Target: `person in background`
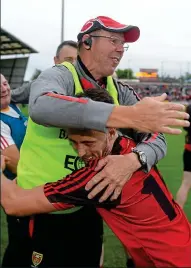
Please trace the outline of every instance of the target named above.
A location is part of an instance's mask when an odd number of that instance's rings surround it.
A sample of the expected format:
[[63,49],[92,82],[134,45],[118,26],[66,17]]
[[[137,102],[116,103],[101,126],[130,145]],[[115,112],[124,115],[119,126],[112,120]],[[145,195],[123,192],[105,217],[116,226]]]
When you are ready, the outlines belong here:
[[[181,185],[177,193],[176,198],[177,203],[183,208],[187,200],[188,194],[191,188],[191,125],[188,127],[186,127],[184,128],[186,132],[185,140],[185,144],[183,156],[183,168],[184,172],[183,173],[183,177]],[[191,104],[189,104],[186,108],[187,113],[189,113],[190,117],[190,123],[191,121]]]
[[[67,62],[73,63],[76,61],[77,57],[77,42],[76,42],[72,40],[68,40],[64,41],[57,47],[56,54],[53,59],[55,64],[61,64],[61,63],[66,61]],[[11,90],[11,98],[12,102],[17,103],[28,104],[30,94],[31,86],[34,81],[31,82],[26,84],[25,84],[13,90]]]
[[[22,114],[20,110],[16,104],[11,103],[11,90],[8,82],[5,77],[1,73],[1,136],[1,140],[0,145],[2,154],[10,159],[9,160],[5,173],[8,179],[12,180],[16,178],[17,172],[17,167],[20,156],[20,149],[26,132],[27,122],[27,118]],[[28,227],[25,221],[21,219],[20,223],[18,217],[15,217],[7,215],[8,239],[8,244],[3,258],[2,267],[18,266],[22,267],[25,263],[25,257],[29,256],[29,242],[27,234]],[[20,230],[17,226],[22,226],[22,237],[20,234]],[[20,256],[20,252],[24,255],[22,259]]]
[[72,40],[66,40],[68,41],[64,41],[58,46],[55,57],[54,58],[54,62],[55,64],[59,64],[66,61],[67,62],[74,63],[76,61],[77,57],[77,42],[76,42]]
[[11,103],[11,90],[8,82],[5,77],[1,73],[1,150],[5,156],[10,158],[9,164],[5,172],[6,176],[10,179],[15,179],[17,172],[17,166],[20,156],[19,151],[23,141],[25,135],[27,123],[27,118],[23,116],[23,115],[17,105]]

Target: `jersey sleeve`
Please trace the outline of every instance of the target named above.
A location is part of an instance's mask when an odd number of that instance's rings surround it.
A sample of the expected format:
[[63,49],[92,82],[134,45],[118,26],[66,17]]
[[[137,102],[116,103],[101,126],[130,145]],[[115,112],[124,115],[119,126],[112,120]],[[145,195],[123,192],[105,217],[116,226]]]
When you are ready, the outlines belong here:
[[1,120],[1,149],[2,151],[8,147],[14,144],[15,144],[15,143],[11,135],[11,130],[9,126],[3,122]]
[[98,207],[109,207],[115,205],[116,201],[110,201],[109,198],[105,201],[99,204],[99,198],[103,195],[104,189],[96,196],[92,199],[88,199],[89,191],[86,191],[85,188],[86,184],[98,173],[94,170],[96,166],[98,161],[91,161],[91,164],[87,167],[82,168],[76,171],[64,178],[58,181],[53,183],[49,183],[45,184],[44,189],[44,193],[47,198],[52,205],[58,210],[64,210],[75,206],[94,205]]
[[11,90],[11,101],[15,103],[29,104],[27,103],[29,103],[29,99],[31,86],[33,82],[33,81],[26,84],[24,84],[20,87],[13,90]]

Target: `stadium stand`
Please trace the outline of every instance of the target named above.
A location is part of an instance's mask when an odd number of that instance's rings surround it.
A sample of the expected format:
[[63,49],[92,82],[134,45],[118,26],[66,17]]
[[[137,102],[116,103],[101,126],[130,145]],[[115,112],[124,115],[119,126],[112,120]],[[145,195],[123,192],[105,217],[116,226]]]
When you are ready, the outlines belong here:
[[0,53],[1,57],[0,62],[0,73],[2,73],[7,79],[12,89],[16,88],[22,85],[23,83],[25,73],[30,55],[30,54],[34,53],[38,53],[37,51],[4,29],[0,27],[0,43],[1,41],[0,48]]

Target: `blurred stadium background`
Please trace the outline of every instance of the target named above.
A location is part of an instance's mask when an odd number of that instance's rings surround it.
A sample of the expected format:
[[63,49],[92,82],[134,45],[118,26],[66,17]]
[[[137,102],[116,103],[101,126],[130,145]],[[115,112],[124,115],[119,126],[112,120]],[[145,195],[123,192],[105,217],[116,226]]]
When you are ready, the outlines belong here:
[[[144,68],[144,66],[140,66],[139,71],[135,72],[130,68],[116,70],[116,75],[122,82],[126,82],[136,90],[140,97],[158,95],[164,92],[167,93],[169,101],[176,101],[185,103],[185,104],[191,101],[191,83],[190,62],[186,62],[186,67],[183,69],[181,69],[181,63],[179,63],[180,67],[179,77],[174,77],[169,75],[169,70],[174,68],[175,63],[169,61],[167,62],[161,61],[161,66],[160,70],[152,68]],[[28,62],[31,54],[38,53],[34,48],[22,41],[11,33],[1,28],[0,41],[1,39],[1,56],[0,63],[1,73],[5,75],[10,84],[12,89],[16,88],[38,77],[42,70],[36,69],[32,75],[29,81],[24,81],[25,74],[27,69]]]

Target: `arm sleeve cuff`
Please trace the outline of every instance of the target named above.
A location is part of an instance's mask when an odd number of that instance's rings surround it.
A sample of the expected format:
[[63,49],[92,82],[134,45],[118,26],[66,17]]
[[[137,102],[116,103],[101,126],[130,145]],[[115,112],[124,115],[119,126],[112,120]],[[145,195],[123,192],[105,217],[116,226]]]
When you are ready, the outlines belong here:
[[157,157],[155,152],[153,148],[147,144],[141,143],[137,145],[136,148],[140,151],[144,152],[147,158],[147,165],[145,169],[143,171],[147,173],[148,172],[149,172],[152,167],[157,163]]

